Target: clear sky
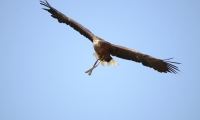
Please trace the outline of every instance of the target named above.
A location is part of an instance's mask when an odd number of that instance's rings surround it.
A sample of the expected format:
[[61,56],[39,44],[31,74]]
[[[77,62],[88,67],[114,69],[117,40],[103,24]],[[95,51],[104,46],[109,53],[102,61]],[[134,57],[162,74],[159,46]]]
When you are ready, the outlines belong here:
[[95,61],[93,45],[90,41],[68,26],[59,23],[51,17],[49,13],[41,9],[44,7],[39,4],[39,0],[1,0],[0,9],[0,94],[0,120],[200,120],[200,74],[199,70],[200,64],[200,1],[198,0],[92,0],[47,0],[51,5],[66,15],[72,18],[86,27],[96,35],[112,43],[134,49],[146,54],[162,59],[174,57],[173,61],[183,63],[177,67],[182,71],[178,74],[160,73],[150,68],[144,67],[142,64],[113,57],[120,65],[115,67],[99,66],[94,70],[91,76],[85,75],[85,71],[92,67]]

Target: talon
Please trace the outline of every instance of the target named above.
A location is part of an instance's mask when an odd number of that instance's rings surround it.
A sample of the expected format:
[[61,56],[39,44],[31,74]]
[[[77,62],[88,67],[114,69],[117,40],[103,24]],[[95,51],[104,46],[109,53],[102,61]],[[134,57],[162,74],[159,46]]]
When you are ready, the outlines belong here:
[[95,68],[99,65],[97,64],[98,65],[94,66],[90,69],[85,72],[86,73],[88,73],[88,75],[92,75],[91,74],[94,68]]
[[[85,73],[88,73],[88,75],[91,75],[94,68],[96,68],[99,65],[99,63],[97,64],[97,63],[99,59],[95,62],[95,64],[93,65],[93,67],[85,72]],[[96,64],[97,64],[97,65]]]

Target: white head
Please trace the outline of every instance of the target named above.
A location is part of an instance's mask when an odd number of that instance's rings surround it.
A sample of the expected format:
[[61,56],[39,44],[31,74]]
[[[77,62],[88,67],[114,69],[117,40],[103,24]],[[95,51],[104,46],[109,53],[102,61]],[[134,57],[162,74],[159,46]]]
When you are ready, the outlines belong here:
[[93,45],[97,47],[101,45],[100,40],[97,39],[93,41]]

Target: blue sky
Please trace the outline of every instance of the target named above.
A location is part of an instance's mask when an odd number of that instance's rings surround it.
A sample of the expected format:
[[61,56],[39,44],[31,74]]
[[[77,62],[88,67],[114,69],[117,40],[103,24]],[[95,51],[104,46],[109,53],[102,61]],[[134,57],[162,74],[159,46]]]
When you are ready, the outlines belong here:
[[68,26],[59,23],[51,17],[49,13],[43,10],[38,0],[21,0],[15,1],[1,0],[0,9],[1,18],[0,21],[0,94],[0,120],[53,120],[57,119],[62,120],[154,120],[200,120],[200,77],[199,73],[200,61],[199,45],[200,35],[200,0],[194,0],[125,0],[124,1],[118,0],[103,1],[89,0],[47,0],[51,5],[66,15],[72,18],[86,27],[96,35],[112,43],[134,49],[146,54],[162,59],[174,57],[173,61],[183,63],[178,66],[181,71],[178,75],[167,73],[159,73],[138,63],[113,57],[120,65],[115,67],[99,66],[94,70],[92,75],[88,76],[85,71],[92,67],[95,60],[93,47],[91,42]]

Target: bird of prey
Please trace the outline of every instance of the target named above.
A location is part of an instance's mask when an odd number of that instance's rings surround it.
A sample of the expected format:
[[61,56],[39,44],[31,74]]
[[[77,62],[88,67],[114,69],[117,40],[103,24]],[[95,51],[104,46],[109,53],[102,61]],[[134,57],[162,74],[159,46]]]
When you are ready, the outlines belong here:
[[100,62],[103,66],[107,61],[107,65],[111,65],[114,66],[119,64],[110,56],[115,56],[123,59],[130,60],[140,63],[142,63],[142,65],[152,68],[157,71],[162,73],[167,73],[167,72],[176,74],[179,70],[177,66],[173,65],[176,64],[180,64],[180,63],[168,61],[173,58],[165,59],[158,59],[148,55],[142,53],[135,50],[131,49],[121,46],[112,44],[95,35],[89,30],[76,21],[71,18],[70,18],[54,8],[46,1],[42,1],[40,0],[40,4],[49,8],[42,8],[45,10],[49,12],[53,18],[57,19],[59,23],[64,23],[68,25],[78,32],[82,35],[89,39],[93,44],[94,49],[95,51],[93,55],[97,58],[95,59],[97,59],[92,68],[85,72],[86,74],[87,72],[90,76],[94,68],[96,68],[99,64]]

